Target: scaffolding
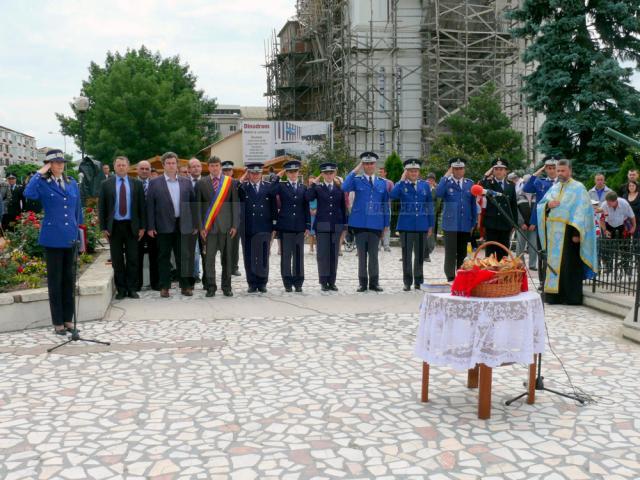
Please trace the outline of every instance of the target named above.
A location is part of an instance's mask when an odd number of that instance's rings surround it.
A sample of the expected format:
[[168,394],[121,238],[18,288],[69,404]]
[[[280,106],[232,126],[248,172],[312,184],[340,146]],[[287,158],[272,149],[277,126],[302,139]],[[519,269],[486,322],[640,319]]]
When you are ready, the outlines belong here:
[[496,84],[506,112],[512,120],[514,127],[524,134],[526,147],[533,146],[535,138],[535,119],[526,108],[520,90],[523,65],[519,59],[520,45],[511,37],[504,13],[516,0],[296,0],[297,18],[288,21],[278,34],[274,33],[266,48],[268,113],[271,119],[326,120],[334,121],[334,131],[344,139],[352,153],[372,149],[383,156],[395,151],[404,157],[422,157],[428,155],[430,143],[436,135],[444,131],[443,121],[467,103],[469,98],[490,81]]

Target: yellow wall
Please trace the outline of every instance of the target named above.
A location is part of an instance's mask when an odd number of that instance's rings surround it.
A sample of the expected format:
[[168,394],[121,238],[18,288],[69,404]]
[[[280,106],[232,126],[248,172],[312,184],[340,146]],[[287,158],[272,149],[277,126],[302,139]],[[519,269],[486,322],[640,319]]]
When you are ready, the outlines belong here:
[[232,135],[215,144],[211,148],[210,156],[218,156],[223,161],[233,161],[235,167],[244,165],[243,160],[242,133]]

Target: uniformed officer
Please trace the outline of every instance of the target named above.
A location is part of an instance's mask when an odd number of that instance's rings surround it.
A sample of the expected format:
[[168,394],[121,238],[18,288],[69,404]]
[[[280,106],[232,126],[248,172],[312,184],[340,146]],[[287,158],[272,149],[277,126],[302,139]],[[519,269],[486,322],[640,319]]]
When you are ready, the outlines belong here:
[[51,317],[56,335],[64,335],[73,328],[74,304],[74,289],[75,281],[74,260],[78,250],[79,236],[79,226],[83,220],[79,188],[75,180],[64,174],[65,159],[62,150],[52,149],[47,152],[44,166],[38,170],[24,190],[25,198],[40,201],[45,211],[39,236],[39,244],[44,247],[47,270],[47,280]]
[[409,159],[404,162],[404,172],[400,180],[391,191],[390,195],[392,199],[400,201],[397,229],[400,233],[402,253],[404,290],[409,292],[413,284],[417,290],[424,281],[423,267],[426,238],[433,235],[434,219],[433,199],[430,186],[426,181],[419,179],[421,161],[416,159]]
[[[379,157],[373,152],[365,152],[360,155],[361,161],[352,172],[348,174],[342,186],[344,192],[354,192],[354,198],[349,221],[349,227],[353,229],[356,235],[356,242],[359,263],[358,274],[360,286],[356,291],[361,292],[367,291],[367,285],[370,290],[378,292],[384,291],[379,285],[378,246],[385,229],[389,229],[390,212],[389,194],[387,188],[387,182],[375,175],[376,164]],[[358,175],[363,168],[364,174]]]
[[252,163],[247,165],[247,170],[241,179],[239,190],[239,196],[243,212],[240,217],[244,220],[243,239],[243,255],[249,293],[259,292],[263,293],[267,292],[266,286],[268,281],[269,263],[269,254],[271,239],[277,213],[275,200],[270,183],[262,181],[263,163]]
[[[239,269],[239,247],[242,229],[242,222],[241,220],[238,234],[231,239],[231,268],[233,276],[241,276]],[[234,170],[234,161],[222,161],[222,173],[233,178]],[[233,179],[233,187],[237,190],[239,181]]]
[[[492,166],[485,174],[480,184],[483,188],[502,194],[502,196],[488,197],[483,219],[486,240],[500,243],[508,249],[510,248],[510,239],[514,224],[517,222],[517,199],[514,185],[507,180],[508,162],[501,158],[497,158],[492,161]],[[488,245],[485,251],[486,257],[494,253],[499,260],[506,255],[505,251],[493,245]],[[505,214],[510,217],[505,219]]]
[[[544,196],[547,192],[557,181],[557,174],[556,169],[558,157],[549,155],[543,158],[543,165],[534,173],[524,185],[522,190],[526,193],[531,193],[535,194],[536,202],[532,207],[532,212],[530,220],[530,229],[535,230],[537,227],[537,204]],[[538,255],[538,274],[541,286],[545,280],[545,269],[542,265],[542,258]],[[539,249],[541,248],[539,235],[537,235]],[[541,177],[543,170],[547,177]]]
[[477,223],[478,210],[475,197],[470,193],[473,182],[465,177],[466,158],[454,157],[449,160],[450,167],[446,173],[441,179],[436,188],[436,196],[441,199],[443,208],[442,221],[442,226],[444,237],[445,254],[444,271],[448,281],[453,281],[457,270],[462,264],[466,255],[471,232]]
[[322,291],[337,291],[336,280],[341,236],[347,222],[345,194],[335,179],[337,168],[337,164],[330,162],[326,162],[319,165],[322,177],[315,180],[306,192],[307,201],[317,200],[317,210],[315,222],[315,226],[317,241],[317,260],[319,279]]
[[3,228],[7,230],[13,230],[16,221],[16,217],[20,216],[23,210],[23,187],[17,184],[17,178],[14,174],[10,174],[6,177],[8,183],[4,214],[2,220]]
[[[290,160],[284,164],[284,168],[278,175],[280,181],[273,184],[273,193],[279,201],[280,208],[276,219],[276,229],[279,233],[282,244],[281,261],[281,274],[285,290],[290,293],[293,287],[296,292],[302,292],[302,287],[304,280],[304,243],[310,229],[310,210],[308,201],[305,196],[306,186],[298,178],[301,162],[297,160]],[[286,173],[287,180],[282,181],[280,178]]]

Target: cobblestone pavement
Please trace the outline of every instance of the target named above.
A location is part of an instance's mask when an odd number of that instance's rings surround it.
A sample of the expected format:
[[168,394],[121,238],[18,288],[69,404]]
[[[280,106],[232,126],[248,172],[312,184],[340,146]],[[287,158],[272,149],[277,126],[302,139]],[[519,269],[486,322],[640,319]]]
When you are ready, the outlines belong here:
[[[237,297],[205,299],[200,291],[192,298],[159,299],[157,292],[145,292],[142,300],[126,300],[115,305],[123,314],[113,320],[82,324],[83,336],[114,342],[110,348],[78,343],[65,347],[57,354],[46,355],[43,350],[57,341],[48,329],[0,334],[0,479],[227,479],[369,478],[464,479],[636,479],[640,477],[640,405],[637,386],[640,375],[640,346],[620,339],[621,320],[584,308],[548,307],[547,318],[552,345],[575,384],[595,397],[596,403],[583,407],[548,393],[538,393],[536,406],[519,402],[507,408],[502,401],[522,391],[527,368],[517,365],[494,370],[492,420],[477,420],[476,394],[465,387],[466,376],[443,368],[433,368],[430,404],[419,403],[420,363],[412,354],[420,292],[401,292],[399,250],[389,253],[381,253],[383,294],[355,294],[357,279],[354,254],[342,256],[338,294],[322,294],[316,284],[314,259],[308,255],[305,294],[285,293],[279,281],[278,257],[274,254],[272,276],[265,302],[288,298],[299,304],[312,297],[327,297],[323,307],[302,316],[273,316],[268,308],[256,309],[253,315],[214,319],[205,313],[219,301],[249,301],[242,278],[233,279]],[[548,353],[544,366],[547,386],[566,392],[571,391],[559,361]],[[405,312],[370,313],[368,307],[373,299],[408,305]],[[202,306],[203,316],[178,319],[168,307]],[[441,277],[442,255],[438,251],[428,266],[428,276]],[[335,306],[340,298],[358,305],[361,313],[340,313]],[[142,301],[147,315],[128,322],[127,310]]]

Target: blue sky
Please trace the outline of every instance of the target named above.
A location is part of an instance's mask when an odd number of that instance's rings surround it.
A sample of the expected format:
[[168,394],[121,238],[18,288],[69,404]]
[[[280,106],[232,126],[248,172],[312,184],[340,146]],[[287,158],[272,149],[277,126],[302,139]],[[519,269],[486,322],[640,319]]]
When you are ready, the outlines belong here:
[[[274,29],[279,29],[287,19],[295,14],[295,0],[56,0],[0,0],[1,27],[0,32],[0,125],[36,136],[38,146],[63,147],[63,139],[58,130],[55,112],[70,114],[69,101],[79,94],[81,81],[87,78],[89,62],[103,63],[107,51],[123,51],[143,45],[166,56],[180,55],[198,78],[198,87],[223,104],[265,105],[264,44]],[[640,76],[635,75],[633,84],[640,89]]]
[[264,43],[274,29],[282,26],[287,19],[295,14],[295,0],[120,0],[98,1],[59,0],[55,1],[19,0],[0,0],[0,14],[3,20],[0,32],[0,125],[34,135],[39,146],[64,147],[61,134],[47,134],[60,130],[54,113],[70,113],[69,101],[79,93],[82,80],[87,78],[89,62],[103,63],[107,51],[124,51],[128,48],[137,48],[143,44],[165,56],[180,55],[182,61],[188,63],[198,79],[198,86],[209,96],[217,98],[220,104],[265,105]]

